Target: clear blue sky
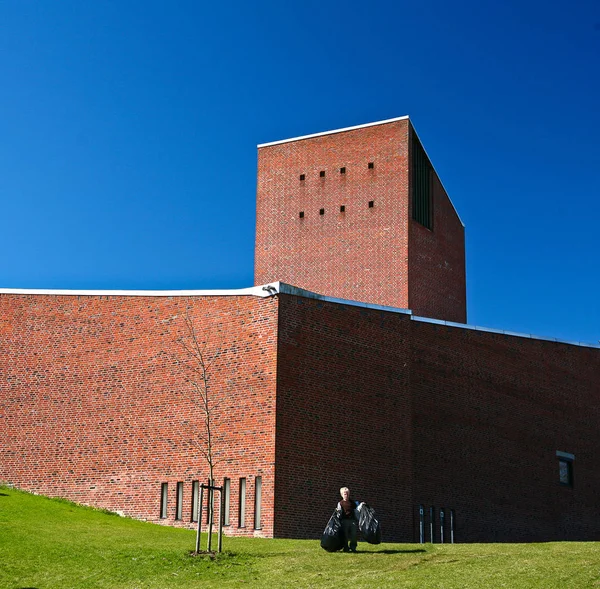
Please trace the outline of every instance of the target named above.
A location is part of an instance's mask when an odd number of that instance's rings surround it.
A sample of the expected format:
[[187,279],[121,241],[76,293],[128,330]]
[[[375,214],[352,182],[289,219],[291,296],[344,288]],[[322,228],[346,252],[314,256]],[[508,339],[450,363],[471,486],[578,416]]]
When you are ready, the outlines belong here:
[[600,339],[600,1],[510,1],[501,2],[391,1],[222,2],[98,0],[3,0],[0,9],[0,288],[133,289],[243,288],[252,285],[257,144],[400,116],[409,115],[466,227],[469,324],[597,344]]

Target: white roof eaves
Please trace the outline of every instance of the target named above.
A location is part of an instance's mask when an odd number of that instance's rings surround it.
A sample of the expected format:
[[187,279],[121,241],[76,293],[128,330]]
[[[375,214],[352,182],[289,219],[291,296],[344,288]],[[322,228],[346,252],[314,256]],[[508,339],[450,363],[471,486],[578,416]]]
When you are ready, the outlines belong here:
[[271,285],[261,285],[248,288],[240,289],[196,290],[78,290],[56,289],[20,289],[0,288],[0,294],[33,295],[60,296],[111,296],[140,297],[169,297],[202,296],[250,296],[267,297],[273,294],[265,287]]
[[535,335],[504,330],[495,329],[472,325],[464,324],[441,320],[428,318],[412,315],[411,320],[427,323],[443,325],[457,328],[498,334],[507,336],[524,338],[541,341],[546,341],[576,346],[600,349],[600,345],[582,342],[563,340],[556,338]]
[[316,293],[293,286],[285,283],[279,282],[279,293],[297,296],[334,303],[371,309],[403,314],[412,315],[412,310],[380,305],[358,301],[337,298]]
[[240,289],[214,290],[84,290],[20,289],[0,288],[0,296],[4,294],[11,295],[80,296],[178,297],[223,296],[253,296],[265,298],[279,294],[285,294],[339,304],[408,315],[411,320],[461,329],[485,332],[514,337],[526,338],[541,341],[546,341],[589,348],[600,349],[600,344],[570,341],[561,339],[496,329],[430,318],[415,316],[410,309],[406,309],[326,296],[281,282],[276,281],[271,283]]
[[257,144],[257,148],[261,148],[292,142],[334,134],[355,130],[368,127],[390,123],[402,120],[409,120],[408,114],[400,117],[374,122],[343,128],[296,137],[261,144]]

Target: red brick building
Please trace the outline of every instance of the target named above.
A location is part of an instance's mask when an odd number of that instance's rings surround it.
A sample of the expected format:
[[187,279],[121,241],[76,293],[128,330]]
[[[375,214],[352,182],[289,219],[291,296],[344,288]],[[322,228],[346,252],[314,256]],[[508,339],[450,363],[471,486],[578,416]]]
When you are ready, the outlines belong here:
[[118,292],[0,291],[0,480],[36,492],[112,509],[133,517],[180,526],[194,526],[193,498],[197,483],[209,476],[198,441],[202,418],[180,366],[186,314],[192,318],[210,357],[209,383],[215,404],[216,481],[227,489],[226,534],[318,538],[338,499],[338,487],[345,485],[377,509],[387,541],[461,541],[599,540],[600,509],[594,496],[600,484],[600,347],[485,329],[466,325],[464,229],[406,117],[386,122],[260,146],[257,203],[256,281],[270,284],[239,291],[171,292]]
[[390,121],[260,145],[258,155],[257,212],[255,262],[255,285],[279,280],[315,292],[335,297],[409,309],[419,315],[466,323],[466,293],[464,227],[430,162],[408,118],[403,117]]

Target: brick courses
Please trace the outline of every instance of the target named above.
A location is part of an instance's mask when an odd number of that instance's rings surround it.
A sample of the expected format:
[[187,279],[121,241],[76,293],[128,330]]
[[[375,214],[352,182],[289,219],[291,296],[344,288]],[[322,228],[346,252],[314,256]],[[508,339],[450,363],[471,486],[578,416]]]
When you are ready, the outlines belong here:
[[[411,452],[411,398],[409,386],[409,315],[281,295],[280,310],[277,411],[276,478],[276,535],[292,537],[318,537],[339,499],[339,487],[349,486],[354,497],[374,505],[386,524],[386,538],[399,537],[400,531],[410,529],[410,511],[404,508],[412,503]],[[305,505],[301,516],[289,506]]]
[[452,321],[466,322],[466,305],[464,229],[434,170],[431,177],[435,230],[429,231],[411,219],[410,164],[410,137],[414,131],[407,117],[380,124],[259,146],[258,159],[255,285],[280,280],[314,292],[336,297],[413,310],[416,314]]
[[[4,443],[0,452],[0,479],[39,493],[61,496],[152,521],[190,527],[190,482],[209,476],[192,440],[200,420],[172,357],[186,306],[206,334],[215,356],[210,382],[223,404],[216,444],[223,449],[216,482],[231,478],[231,523],[225,533],[316,538],[337,501],[337,488],[347,484],[357,497],[374,505],[383,520],[386,540],[417,541],[419,504],[456,510],[456,541],[598,540],[596,492],[598,480],[600,349],[424,322],[404,313],[312,298],[309,292],[267,298],[202,296],[189,298],[96,296],[0,295],[1,419]],[[559,485],[557,450],[575,454],[575,487]],[[254,477],[262,476],[262,530],[253,530]],[[247,478],[246,528],[237,527],[239,477]],[[169,483],[168,518],[159,520],[160,484]],[[175,485],[184,482],[183,518],[175,522]]]
[[[409,160],[410,122],[405,120],[260,147],[257,198],[256,281],[261,284],[280,278],[312,292],[281,284],[277,296],[229,294],[168,295],[0,293],[0,480],[37,493],[62,497],[160,523],[191,528],[191,481],[206,481],[208,472],[196,441],[202,419],[177,361],[186,311],[206,340],[211,357],[210,386],[218,402],[216,444],[220,452],[215,482],[231,481],[229,534],[318,538],[336,503],[342,484],[378,510],[386,541],[419,541],[419,505],[435,508],[435,541],[439,541],[439,508],[446,509],[446,541],[449,536],[449,509],[454,510],[456,541],[599,540],[600,509],[594,496],[600,482],[600,348],[497,333],[418,317],[465,321],[464,229],[437,176],[432,179],[434,219],[432,232],[411,219]],[[557,450],[575,455],[573,488],[559,485]],[[255,477],[262,477],[261,530],[253,529]],[[239,527],[239,479],[246,478],[246,527]],[[183,518],[175,520],[176,483],[184,482]],[[167,518],[160,518],[161,484],[168,483]],[[414,314],[380,306],[411,307]]]
[[[197,432],[202,426],[202,416],[193,401],[194,394],[176,360],[185,357],[176,340],[186,333],[183,320],[187,309],[206,342],[212,365],[209,373],[211,393],[219,404],[214,413],[218,425],[215,442],[218,454],[217,479],[231,477],[232,533],[253,534],[253,488],[255,476],[262,476],[262,535],[273,535],[274,421],[277,326],[277,305],[275,300],[252,297],[209,297],[71,296],[0,294],[1,377],[0,418],[3,436],[0,466],[0,479],[37,493],[68,498],[83,503],[119,511],[127,515],[156,522],[191,526],[191,481],[208,479],[208,470],[201,455]],[[247,477],[246,529],[237,529],[238,478]],[[184,481],[183,520],[175,522],[175,484]],[[169,483],[168,519],[159,520],[161,483]]]
[[[413,396],[414,508],[419,504],[456,509],[458,541],[514,541],[599,540],[597,489],[600,484],[600,429],[600,349],[537,339],[412,321],[411,388]],[[557,450],[575,454],[573,488],[559,485]]]

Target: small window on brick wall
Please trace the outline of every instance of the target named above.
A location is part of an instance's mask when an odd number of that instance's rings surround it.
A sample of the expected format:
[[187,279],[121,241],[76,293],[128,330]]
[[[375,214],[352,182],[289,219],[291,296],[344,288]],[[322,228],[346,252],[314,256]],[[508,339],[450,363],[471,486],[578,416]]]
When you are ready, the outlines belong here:
[[239,478],[239,515],[238,524],[240,528],[246,527],[245,526],[246,498],[246,478]]
[[573,469],[574,455],[566,452],[557,451],[556,454],[558,459],[559,467],[559,483],[563,486],[573,487]]
[[163,519],[167,518],[168,498],[168,483],[161,483],[161,490],[160,513],[160,518]]
[[177,482],[176,491],[176,507],[175,520],[182,520],[183,506],[183,482]]
[[420,224],[430,230],[433,230],[433,210],[432,187],[432,180],[434,175],[432,166],[417,136],[413,132],[412,141],[412,170],[411,179],[412,201],[412,218]]
[[230,526],[230,506],[231,484],[231,480],[225,477],[223,485],[223,501],[224,505],[223,524],[225,526]]
[[258,476],[255,479],[255,485],[254,518],[254,529],[261,530],[261,516],[262,494],[262,477]]
[[198,512],[199,490],[199,481],[195,480],[196,481],[192,481],[192,488],[191,511],[191,522],[198,522]]

